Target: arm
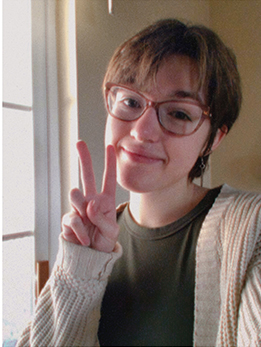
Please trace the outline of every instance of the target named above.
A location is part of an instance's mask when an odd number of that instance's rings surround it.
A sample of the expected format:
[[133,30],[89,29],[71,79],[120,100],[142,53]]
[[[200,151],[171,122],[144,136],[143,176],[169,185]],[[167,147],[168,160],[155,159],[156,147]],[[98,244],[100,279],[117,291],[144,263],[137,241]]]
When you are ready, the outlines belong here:
[[247,272],[245,285],[242,292],[240,305],[239,310],[238,333],[238,346],[257,346],[255,347],[261,346],[261,232],[258,243],[257,241],[257,246],[255,250],[253,258]]
[[116,220],[115,198],[116,182],[116,161],[113,147],[107,148],[103,188],[99,195],[96,190],[90,155],[85,143],[81,141],[77,144],[81,166],[83,193],[75,188],[70,195],[72,211],[63,217],[62,232],[60,239],[60,247],[55,267],[49,280],[39,297],[33,321],[24,332],[18,343],[18,347],[25,346],[93,346],[98,345],[97,333],[100,315],[100,306],[107,283],[108,278],[115,262],[121,256],[121,247],[117,242],[119,230]]
[[38,301],[33,322],[28,327],[25,331],[18,344],[18,347],[25,346],[45,347],[50,346],[93,346],[98,345],[97,334],[100,315],[100,306],[107,283],[108,278],[115,262],[121,256],[121,247],[117,242],[114,252],[111,253],[99,252],[88,247],[83,247],[66,241],[60,238],[60,247],[56,264],[50,279],[43,290]]

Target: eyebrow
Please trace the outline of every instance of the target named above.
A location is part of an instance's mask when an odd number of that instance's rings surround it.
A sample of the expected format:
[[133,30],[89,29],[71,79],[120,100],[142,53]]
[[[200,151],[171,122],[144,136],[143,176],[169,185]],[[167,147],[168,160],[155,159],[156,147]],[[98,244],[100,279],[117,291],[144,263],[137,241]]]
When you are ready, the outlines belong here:
[[168,96],[175,98],[175,97],[180,98],[189,98],[197,101],[204,105],[204,104],[203,100],[199,97],[198,93],[194,92],[187,91],[181,90],[179,90],[172,93]]

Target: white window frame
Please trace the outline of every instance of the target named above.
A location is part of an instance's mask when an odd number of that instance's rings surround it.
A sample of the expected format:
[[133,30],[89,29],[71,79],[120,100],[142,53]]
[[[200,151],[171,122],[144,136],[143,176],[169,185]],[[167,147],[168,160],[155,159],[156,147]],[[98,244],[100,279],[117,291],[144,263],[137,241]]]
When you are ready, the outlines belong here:
[[[79,185],[79,177],[76,151],[72,150],[78,137],[76,63],[75,16],[75,0],[63,0],[62,2],[51,0],[40,1],[32,0],[32,48],[33,89],[34,138],[35,160],[35,262],[49,261],[49,270],[53,267],[58,249],[58,241],[61,228],[61,218],[68,206],[63,201],[72,187]],[[57,35],[66,28],[66,35],[59,39],[60,46],[57,45]],[[66,124],[68,130],[67,134],[61,133],[61,121]],[[69,181],[63,180],[63,171],[69,177]],[[60,20],[57,24],[58,10],[60,13]],[[63,156],[70,160],[62,160]],[[68,84],[69,88],[63,88]],[[61,59],[58,61],[58,54]]]
[[[79,179],[78,160],[75,147],[78,136],[76,52],[75,23],[75,0],[31,0],[32,71],[32,105],[20,105],[6,101],[3,102],[3,108],[33,112],[33,121],[34,143],[32,144],[34,153],[34,181],[35,187],[34,216],[34,230],[23,230],[2,236],[4,242],[30,236],[35,238],[34,257],[38,278],[36,292],[38,293],[44,284],[46,276],[54,265],[59,244],[59,236],[61,229],[61,216],[68,211],[69,205],[67,197],[70,188],[79,186]],[[44,276],[40,273],[44,270]]]
[[[59,131],[58,108],[57,71],[55,39],[56,35],[52,38],[54,31],[52,22],[54,19],[49,17],[52,11],[47,11],[53,4],[45,1],[36,1],[32,0],[32,64],[33,86],[33,110],[34,128],[35,192],[35,261],[51,261],[49,247],[52,236],[52,232],[57,222],[52,216],[51,209],[53,206],[52,196],[58,196],[58,202],[55,207],[57,221],[61,216],[61,204],[59,203],[61,186],[60,181],[59,148]],[[50,118],[50,114],[52,114],[52,123]],[[56,167],[56,171],[51,169]],[[52,84],[50,79],[52,75]]]

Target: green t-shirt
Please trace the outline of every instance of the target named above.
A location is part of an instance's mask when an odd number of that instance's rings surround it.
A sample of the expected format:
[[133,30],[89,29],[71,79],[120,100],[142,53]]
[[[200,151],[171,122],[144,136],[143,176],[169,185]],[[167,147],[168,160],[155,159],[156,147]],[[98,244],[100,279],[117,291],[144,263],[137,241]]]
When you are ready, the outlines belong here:
[[120,228],[119,241],[123,248],[123,255],[115,264],[107,286],[102,306],[99,333],[99,339],[101,346],[193,346],[194,302],[195,272],[195,254],[198,235],[203,221],[219,192],[221,187],[209,191],[200,203],[184,217],[164,227],[152,229],[145,228],[136,224],[129,213],[128,205],[118,217]]

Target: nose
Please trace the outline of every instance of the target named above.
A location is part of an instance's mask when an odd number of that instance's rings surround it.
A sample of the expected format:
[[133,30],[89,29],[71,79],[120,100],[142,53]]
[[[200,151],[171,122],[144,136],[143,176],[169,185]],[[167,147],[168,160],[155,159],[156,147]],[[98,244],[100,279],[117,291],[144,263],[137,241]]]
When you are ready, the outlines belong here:
[[131,136],[137,140],[143,142],[143,141],[148,142],[156,142],[159,140],[162,130],[157,118],[156,110],[152,107],[149,107],[140,118],[139,118],[131,123],[133,123],[131,131]]

